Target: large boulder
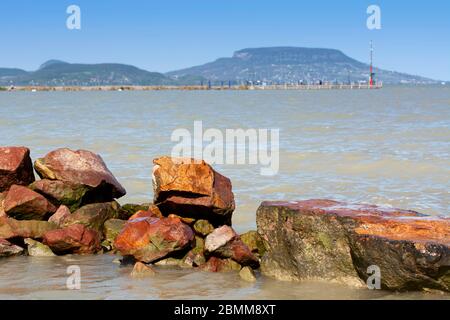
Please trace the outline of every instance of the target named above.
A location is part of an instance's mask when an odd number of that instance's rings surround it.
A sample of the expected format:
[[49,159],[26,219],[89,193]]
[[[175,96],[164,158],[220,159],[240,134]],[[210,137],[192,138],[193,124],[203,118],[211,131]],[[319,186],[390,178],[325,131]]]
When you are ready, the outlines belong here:
[[8,216],[21,220],[45,220],[58,209],[40,194],[35,192],[24,186],[13,185],[9,190],[3,202],[3,206],[4,210]]
[[113,202],[99,203],[86,205],[77,210],[69,215],[66,215],[63,219],[61,223],[62,226],[68,226],[76,224],[81,224],[86,226],[99,232],[103,232],[103,226],[106,221],[110,219],[117,218],[120,205],[115,201],[111,201]]
[[101,157],[89,151],[83,150],[74,151],[66,148],[58,149],[49,153],[43,158],[37,159],[34,166],[39,176],[43,179],[58,180],[75,184],[84,185],[91,188],[89,196],[86,200],[88,203],[98,201],[109,201],[113,199],[122,197],[126,192],[125,190],[109,170]]
[[363,285],[378,267],[381,274],[381,287],[390,290],[417,290],[426,288],[450,291],[450,219],[428,216],[411,211],[360,204],[349,204],[328,200],[308,200],[295,202],[263,202],[257,212],[257,220],[258,232],[263,238],[267,252],[262,259],[261,266],[262,273],[283,280],[319,279],[329,281],[337,281],[349,284]]
[[8,190],[13,185],[27,185],[31,183],[35,180],[32,163],[30,156],[30,149],[23,147],[0,147],[0,192]]
[[45,221],[27,220],[16,220],[11,218],[5,217],[0,217],[0,238],[6,239],[17,238],[26,238],[41,239],[45,233],[51,230],[58,228],[58,226],[53,223]]
[[43,237],[43,243],[51,248],[54,253],[61,254],[73,253],[76,254],[92,254],[97,252],[101,249],[100,242],[100,237],[97,231],[88,228],[81,224],[75,224],[62,229],[53,230],[45,233]]
[[23,253],[24,249],[16,245],[15,245],[4,239],[0,238],[0,258],[2,257],[6,257],[19,255]]
[[205,219],[217,226],[225,224],[231,225],[232,214],[235,208],[234,196],[232,190],[232,186],[229,179],[214,171],[212,167],[203,161],[199,161],[192,159],[188,159],[164,157],[154,160],[153,176],[154,196],[154,202],[160,208],[164,215],[174,214],[199,219]]
[[54,204],[67,206],[71,211],[74,211],[80,207],[83,203],[84,199],[88,193],[92,188],[85,185],[68,181],[43,179],[34,182],[28,187],[31,189],[43,195],[47,198],[51,200]]
[[143,262],[148,263],[161,259],[174,252],[183,249],[189,245],[194,238],[194,234],[191,228],[182,222],[177,218],[163,218],[145,217],[135,219],[128,221],[121,232],[117,237],[114,243],[114,247],[124,256],[132,256],[136,259]]

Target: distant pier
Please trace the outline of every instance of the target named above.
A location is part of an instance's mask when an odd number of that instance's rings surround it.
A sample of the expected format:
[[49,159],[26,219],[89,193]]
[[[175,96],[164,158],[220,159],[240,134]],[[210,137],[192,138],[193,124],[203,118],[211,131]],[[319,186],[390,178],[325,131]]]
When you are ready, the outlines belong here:
[[380,89],[384,86],[380,83],[372,85],[364,83],[362,84],[326,84],[285,84],[269,85],[255,84],[224,86],[226,85],[207,85],[177,86],[53,86],[21,86],[6,88],[3,90],[14,91],[88,91],[147,91],[170,90],[184,90],[188,91],[195,90],[361,90]]

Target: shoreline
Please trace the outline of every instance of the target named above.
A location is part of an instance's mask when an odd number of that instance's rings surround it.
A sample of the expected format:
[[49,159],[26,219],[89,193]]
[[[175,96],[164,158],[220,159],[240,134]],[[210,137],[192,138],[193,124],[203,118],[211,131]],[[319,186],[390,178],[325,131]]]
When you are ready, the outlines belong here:
[[59,92],[78,91],[163,91],[192,91],[217,90],[215,91],[229,90],[233,91],[236,90],[240,91],[247,90],[366,90],[383,89],[383,84],[377,84],[370,88],[370,85],[364,84],[353,84],[349,85],[339,84],[307,85],[288,84],[284,85],[247,85],[219,86],[197,85],[175,86],[166,86],[168,85],[155,86],[81,86],[18,86],[10,88],[0,87],[0,91],[29,91],[33,92],[38,91],[55,91]]

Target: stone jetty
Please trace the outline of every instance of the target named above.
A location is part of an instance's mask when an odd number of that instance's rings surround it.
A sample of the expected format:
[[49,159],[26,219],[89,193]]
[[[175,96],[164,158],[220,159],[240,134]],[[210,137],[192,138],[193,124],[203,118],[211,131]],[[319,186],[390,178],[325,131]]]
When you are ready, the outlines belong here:
[[34,169],[40,179],[35,179],[30,150],[24,147],[0,147],[0,258],[20,255],[41,256],[114,253],[122,256],[122,264],[133,264],[132,277],[157,276],[159,268],[189,268],[193,270],[212,272],[235,272],[243,281],[254,282],[262,275],[290,281],[313,280],[343,283],[347,285],[365,286],[371,275],[367,270],[378,269],[382,288],[395,291],[433,289],[450,292],[450,218],[432,217],[411,211],[360,204],[349,204],[328,200],[316,200],[281,202],[263,202],[257,212],[257,230],[239,234],[231,227],[235,203],[231,181],[202,160],[163,157],[153,160],[153,203],[121,205],[116,201],[127,193],[109,170],[100,155],[84,150],[57,149],[34,161]]

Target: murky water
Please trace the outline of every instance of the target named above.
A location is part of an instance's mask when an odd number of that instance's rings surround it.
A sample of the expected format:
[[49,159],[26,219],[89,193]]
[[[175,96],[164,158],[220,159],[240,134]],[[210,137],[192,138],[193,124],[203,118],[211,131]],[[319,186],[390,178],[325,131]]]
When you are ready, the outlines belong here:
[[[59,147],[82,148],[101,154],[111,170],[129,192],[120,202],[147,202],[152,200],[151,179],[152,158],[170,153],[175,143],[169,140],[174,129],[185,128],[193,132],[194,120],[202,120],[204,129],[215,128],[223,131],[228,128],[280,128],[280,171],[275,177],[259,175],[260,166],[240,165],[216,165],[217,170],[231,178],[236,198],[237,208],[233,219],[234,227],[240,232],[255,228],[255,211],[262,200],[322,198],[390,205],[436,215],[450,215],[450,91],[448,87],[390,87],[375,91],[276,91],[190,92],[159,91],[151,92],[0,92],[0,145],[24,145],[31,148],[33,159]],[[312,283],[288,284],[260,277],[256,285],[244,283],[234,274],[213,274],[183,270],[160,270],[159,275],[153,279],[134,280],[129,277],[129,270],[112,263],[113,256],[39,258],[21,257],[0,260],[0,298],[176,298],[248,299],[253,298],[438,298],[443,296],[417,293],[401,294],[357,290],[335,285]],[[70,291],[65,288],[66,267],[72,263],[82,267],[82,291]]]

